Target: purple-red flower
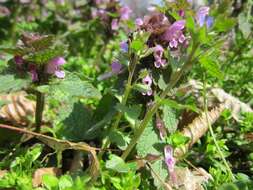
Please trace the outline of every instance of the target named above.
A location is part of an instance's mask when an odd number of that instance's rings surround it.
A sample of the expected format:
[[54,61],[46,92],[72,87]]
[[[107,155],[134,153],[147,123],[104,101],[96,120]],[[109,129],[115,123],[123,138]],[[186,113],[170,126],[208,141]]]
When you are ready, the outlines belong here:
[[128,52],[128,45],[127,41],[124,41],[120,43],[120,47],[123,52],[126,53]]
[[157,118],[156,121],[156,127],[159,131],[160,137],[163,141],[167,135],[167,134],[163,121],[159,118]]
[[167,63],[165,59],[162,59],[164,51],[163,47],[160,45],[156,45],[154,48],[154,56],[155,60],[154,64],[156,68],[160,68],[162,66],[163,68],[166,64]]
[[168,27],[163,36],[163,39],[169,42],[173,40],[176,40],[177,41],[179,37],[184,33],[182,31],[185,27],[185,20],[180,20],[175,22],[170,26]]
[[60,66],[66,63],[65,59],[62,57],[57,57],[53,59],[47,63],[46,69],[46,73],[50,74],[54,74],[55,76],[59,78],[64,78],[65,76],[65,72],[61,70],[60,71]]
[[128,6],[124,6],[120,8],[120,19],[123,20],[128,20],[130,17],[130,13],[131,15],[132,11]]
[[111,23],[111,29],[114,30],[118,30],[119,28],[119,26],[118,19],[113,19]]
[[164,148],[164,150],[165,162],[168,168],[168,170],[170,173],[174,172],[175,164],[176,162],[174,157],[173,156],[173,149],[170,145],[166,145]]
[[144,23],[142,19],[141,18],[137,18],[135,21],[135,24],[138,26],[142,26]]
[[20,66],[24,63],[24,61],[22,57],[20,56],[14,56],[14,60],[17,65]]
[[206,6],[203,6],[202,8],[201,6],[197,12],[196,17],[197,22],[201,28],[204,24],[205,24],[206,20],[207,15],[208,17],[209,11],[210,8]]
[[116,60],[117,61],[113,61],[111,65],[111,69],[113,74],[119,74],[122,70],[122,64],[118,63],[120,62]]
[[32,81],[35,82],[39,80],[37,71],[36,66],[37,65],[32,64],[30,65],[29,66],[29,72],[31,75]]
[[149,89],[148,88],[147,92],[144,92],[141,94],[145,95],[150,96],[154,93],[153,92],[151,88],[152,84],[152,78],[148,75],[142,79],[143,84],[147,86]]

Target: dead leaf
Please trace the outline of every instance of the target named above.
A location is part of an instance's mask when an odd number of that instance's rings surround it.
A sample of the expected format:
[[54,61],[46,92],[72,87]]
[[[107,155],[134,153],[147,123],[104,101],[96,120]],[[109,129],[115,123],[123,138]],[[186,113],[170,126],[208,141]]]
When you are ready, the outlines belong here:
[[0,170],[0,178],[1,178],[9,171],[6,170]]
[[35,171],[33,177],[32,181],[33,187],[37,187],[41,186],[42,182],[42,179],[43,175],[47,174],[57,176],[61,175],[62,172],[61,171],[59,168],[51,167],[49,168],[40,168]]

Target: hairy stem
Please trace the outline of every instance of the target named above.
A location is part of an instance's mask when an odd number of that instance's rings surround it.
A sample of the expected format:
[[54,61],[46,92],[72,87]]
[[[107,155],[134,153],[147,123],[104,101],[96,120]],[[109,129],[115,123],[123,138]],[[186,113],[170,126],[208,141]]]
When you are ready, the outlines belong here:
[[41,125],[43,116],[44,104],[44,98],[45,100],[44,94],[41,94],[43,93],[37,91],[36,94],[36,107],[35,118],[35,122],[36,132],[40,132]]
[[219,155],[220,155],[221,158],[229,174],[233,181],[234,179],[235,181],[235,178],[231,170],[231,169],[228,164],[223,153],[220,148],[220,147],[218,143],[215,135],[210,121],[208,115],[208,106],[207,91],[206,78],[206,74],[204,70],[203,79],[203,90],[204,106],[204,111],[205,115],[209,130],[215,145]]
[[[126,86],[126,90],[124,91],[123,98],[121,103],[122,105],[126,105],[127,101],[128,98],[132,88],[132,83],[133,77],[138,59],[135,55],[132,61],[130,62],[133,62],[129,65],[132,65],[132,69],[129,72],[129,74]],[[118,112],[116,116],[115,122],[113,124],[110,130],[111,131],[115,130],[118,126],[121,119],[123,115],[123,113],[122,112]],[[110,141],[108,137],[105,140],[105,142],[102,147],[102,149],[105,149],[109,147],[110,145]],[[101,154],[98,156],[100,157],[102,153],[101,151]]]
[[[147,125],[151,120],[153,116],[156,112],[157,110],[160,106],[161,102],[160,101],[156,101],[146,114],[143,119],[133,138],[127,148],[123,153],[121,157],[125,160],[135,146],[146,127]],[[193,57],[199,45],[198,44],[194,44],[191,52],[187,60],[187,61],[180,70],[180,71],[173,74],[169,83],[166,88],[161,95],[160,98],[163,99],[166,97],[169,92],[177,83],[183,74],[188,71],[191,67],[193,63],[192,64]]]

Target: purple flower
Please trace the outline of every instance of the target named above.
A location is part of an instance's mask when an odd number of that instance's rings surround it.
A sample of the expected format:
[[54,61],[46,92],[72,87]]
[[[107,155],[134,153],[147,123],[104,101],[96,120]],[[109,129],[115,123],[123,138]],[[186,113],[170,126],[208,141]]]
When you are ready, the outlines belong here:
[[207,16],[206,20],[206,24],[207,28],[211,28],[212,27],[214,22],[214,18],[210,16]]
[[114,30],[118,30],[119,26],[118,21],[118,19],[113,19],[111,23],[111,29]]
[[122,64],[121,64],[116,60],[117,61],[113,61],[111,65],[111,69],[113,74],[119,74],[121,72],[122,68]]
[[178,13],[180,17],[184,17],[185,14],[184,9],[183,11],[182,9],[178,11]]
[[156,45],[154,49],[154,56],[155,60],[154,64],[156,68],[160,68],[162,66],[163,68],[166,64],[166,60],[164,59],[162,59],[162,58],[164,51],[163,47],[160,45]]
[[32,81],[35,82],[39,80],[38,78],[38,74],[36,68],[36,66],[32,64],[30,65],[29,66],[29,72],[31,75]]
[[144,23],[142,19],[141,18],[137,18],[135,21],[135,24],[138,26],[142,26]]
[[65,59],[62,57],[57,57],[48,62],[48,63],[46,67],[46,73],[51,74],[55,74],[56,76],[56,77],[60,78],[64,78],[65,76],[65,72],[61,70],[60,71],[60,66],[66,63]]
[[169,46],[172,48],[177,48],[178,44],[177,40],[176,39],[172,39],[169,43]]
[[20,56],[14,56],[14,60],[17,65],[20,66],[24,63],[24,61],[22,57]]
[[147,92],[143,92],[142,95],[145,95],[150,96],[154,93],[153,92],[151,88],[152,82],[152,78],[148,75],[142,79],[143,84],[147,86],[149,89],[148,88]]
[[128,45],[127,41],[124,41],[120,43],[120,47],[123,52],[126,53],[128,52]]
[[164,148],[164,150],[165,162],[168,168],[168,170],[170,173],[174,172],[175,162],[176,164],[175,158],[173,156],[173,149],[170,145],[166,145]]
[[197,12],[196,17],[197,22],[201,28],[204,24],[205,24],[207,15],[209,14],[209,10],[210,8],[206,6],[202,7],[201,6]]
[[159,58],[161,59],[156,59],[154,63],[154,64],[156,68],[160,68],[162,65],[162,67],[166,66],[167,63],[165,59],[163,59]]
[[142,81],[143,83],[144,84],[150,87],[151,87],[152,83],[152,78],[148,75],[145,77],[144,77]]
[[128,6],[124,6],[120,8],[120,15],[121,15],[120,19],[123,20],[128,20],[130,16],[130,15],[132,12],[132,11]]
[[154,49],[154,57],[157,58],[162,58],[164,51],[163,47],[160,45],[156,45]]
[[184,29],[185,25],[185,20],[180,20],[175,22],[170,26],[169,26],[167,30],[165,32],[163,36],[163,39],[169,42],[173,40],[173,39],[176,40],[182,35],[182,30]]
[[167,134],[163,121],[159,118],[157,118],[156,121],[156,127],[159,131],[160,135],[160,137],[163,141],[167,135]]

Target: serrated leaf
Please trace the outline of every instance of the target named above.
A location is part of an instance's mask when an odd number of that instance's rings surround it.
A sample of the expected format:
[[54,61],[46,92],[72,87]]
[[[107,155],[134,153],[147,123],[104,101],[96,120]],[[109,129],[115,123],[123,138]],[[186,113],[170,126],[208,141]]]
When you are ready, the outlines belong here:
[[155,155],[159,155],[161,154],[159,150],[159,144],[161,144],[158,136],[156,133],[152,124],[152,122],[151,121],[145,129],[136,145],[137,152],[140,157],[144,157],[149,154]]
[[0,93],[7,93],[21,90],[27,88],[27,87],[31,81],[32,80],[26,79],[16,78],[15,75],[8,74],[6,75],[0,75],[0,82],[1,80],[0,89]]
[[233,28],[236,23],[236,20],[233,18],[229,18],[224,15],[220,14],[220,15],[216,17],[214,25],[214,29],[218,31],[219,32],[226,32]]
[[207,57],[201,57],[199,60],[201,64],[211,76],[215,77],[221,80],[224,78],[223,74],[220,69],[217,63],[213,60]]
[[37,64],[45,64],[51,60],[56,57],[62,56],[64,53],[65,49],[66,48],[57,46],[51,49],[47,49],[36,52],[34,52],[24,56],[24,59],[28,61],[33,62]]
[[100,99],[101,97],[101,95],[99,91],[95,88],[88,82],[87,81],[83,81],[78,77],[76,75],[70,74],[68,75],[67,75],[65,79],[60,81],[59,83],[51,84],[50,86],[50,90],[51,92],[58,91],[62,92],[62,93],[71,97],[90,98]]
[[164,122],[165,126],[169,132],[170,133],[174,133],[176,131],[177,127],[178,120],[177,120],[175,111],[170,107],[168,106],[163,106],[163,118],[162,118]]
[[92,126],[92,115],[91,111],[87,109],[84,105],[79,102],[74,104],[72,112],[71,112],[67,118],[62,121],[62,125],[58,126],[57,128],[57,132],[56,132],[61,138],[74,141],[77,142],[84,140],[89,139],[94,137],[94,135],[87,134],[88,129]]
[[26,47],[22,48],[22,47],[10,48],[0,47],[0,51],[4,52],[8,54],[15,55],[19,55],[21,56],[26,54],[30,52],[30,49],[28,48],[24,48]]
[[152,173],[151,173],[153,177],[154,181],[154,185],[158,188],[156,189],[162,189],[163,185],[161,182],[156,175],[160,177],[159,178],[165,182],[166,182],[166,179],[168,175],[168,171],[166,167],[166,165],[164,161],[165,160],[159,160],[155,162],[156,163],[151,164],[151,166],[153,170],[156,174]]
[[43,50],[49,48],[53,45],[55,38],[53,35],[46,35],[48,36],[43,36],[40,38],[33,41],[30,42],[32,43],[28,44],[32,47],[37,51],[39,50]]

